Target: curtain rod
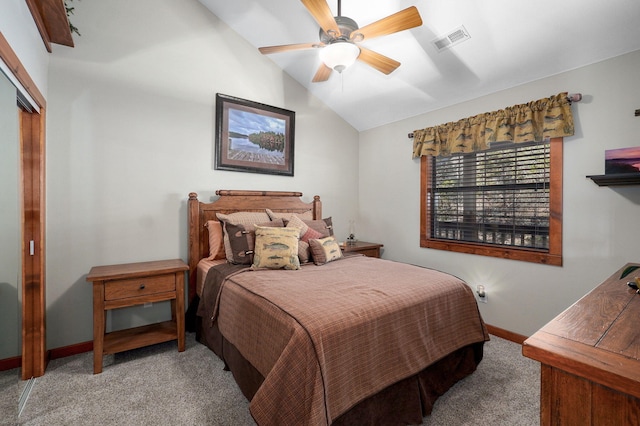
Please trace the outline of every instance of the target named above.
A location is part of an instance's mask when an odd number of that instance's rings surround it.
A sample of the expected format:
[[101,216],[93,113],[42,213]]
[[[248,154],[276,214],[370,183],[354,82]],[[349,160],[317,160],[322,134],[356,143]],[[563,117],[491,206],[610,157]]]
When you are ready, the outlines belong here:
[[[571,94],[567,95],[566,100],[570,103],[578,102],[582,100],[582,94],[580,93],[573,93],[575,94]],[[414,133],[412,132],[407,134],[409,139],[413,139],[414,135]]]

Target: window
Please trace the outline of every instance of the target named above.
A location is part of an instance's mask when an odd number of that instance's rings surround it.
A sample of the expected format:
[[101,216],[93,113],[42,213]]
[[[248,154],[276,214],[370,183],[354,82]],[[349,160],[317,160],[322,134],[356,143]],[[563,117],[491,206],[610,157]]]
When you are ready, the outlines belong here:
[[437,157],[425,156],[421,158],[422,171],[421,194],[421,246],[431,248],[556,265],[562,265],[562,138],[554,138],[541,142],[492,144],[491,150]]

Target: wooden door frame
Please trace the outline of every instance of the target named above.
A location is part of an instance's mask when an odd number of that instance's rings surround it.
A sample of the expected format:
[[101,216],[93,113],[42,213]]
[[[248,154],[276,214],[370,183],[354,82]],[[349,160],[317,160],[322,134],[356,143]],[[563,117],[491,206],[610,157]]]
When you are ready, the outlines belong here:
[[38,106],[41,111],[32,113],[20,111],[20,146],[22,194],[21,198],[22,274],[22,347],[21,376],[23,380],[44,375],[46,365],[45,286],[45,142],[46,116],[46,101],[4,36],[0,31],[0,57]]

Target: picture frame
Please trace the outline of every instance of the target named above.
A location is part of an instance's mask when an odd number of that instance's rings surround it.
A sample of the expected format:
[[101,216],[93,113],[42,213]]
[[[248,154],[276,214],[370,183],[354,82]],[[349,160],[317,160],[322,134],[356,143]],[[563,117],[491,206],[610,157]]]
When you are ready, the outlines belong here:
[[640,146],[636,147],[620,148],[617,149],[605,150],[605,174],[619,174],[623,173],[628,174],[635,174],[640,173]]
[[216,102],[215,170],[220,170],[290,176],[294,176],[294,154],[295,112],[280,108],[248,100],[217,93]]

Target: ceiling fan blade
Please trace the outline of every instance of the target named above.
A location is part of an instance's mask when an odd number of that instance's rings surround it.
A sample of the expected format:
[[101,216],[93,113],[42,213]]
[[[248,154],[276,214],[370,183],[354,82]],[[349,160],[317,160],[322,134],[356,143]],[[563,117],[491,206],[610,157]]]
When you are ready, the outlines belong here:
[[328,67],[323,63],[322,62],[316,73],[312,81],[313,82],[322,82],[328,80],[331,74],[332,70],[332,69]]
[[[367,40],[372,38],[390,34],[416,27],[422,25],[422,20],[418,11],[414,5],[408,8],[358,29],[351,34],[351,38],[357,41]],[[363,36],[362,40],[358,40],[359,35]]]
[[260,47],[259,50],[262,54],[268,54],[284,52],[298,50],[309,49],[319,47],[323,44],[319,43],[301,43],[299,44],[278,45],[274,46]]
[[381,72],[388,75],[396,69],[401,65],[401,63],[383,55],[368,49],[359,46],[361,52],[357,59],[363,62]]
[[308,10],[322,29],[328,34],[334,33],[336,37],[340,35],[340,30],[336,22],[332,12],[325,0],[300,0]]

